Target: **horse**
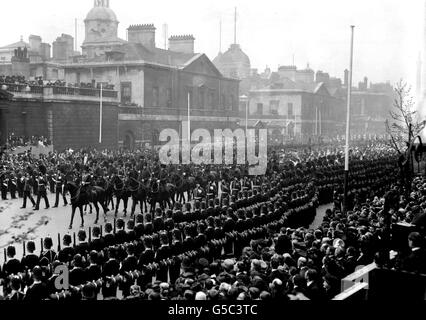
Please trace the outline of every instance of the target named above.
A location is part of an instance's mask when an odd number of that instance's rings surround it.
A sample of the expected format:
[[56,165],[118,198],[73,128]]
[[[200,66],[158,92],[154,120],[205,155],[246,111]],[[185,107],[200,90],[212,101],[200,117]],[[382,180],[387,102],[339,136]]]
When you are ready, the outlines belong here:
[[97,186],[102,187],[105,191],[105,197],[106,199],[105,204],[107,208],[109,207],[109,203],[113,204],[112,205],[112,210],[114,210],[114,202],[113,198],[114,194],[114,190],[113,185],[110,180],[103,177],[100,177],[97,182]]
[[111,184],[112,182],[114,195],[116,196],[117,201],[115,209],[115,216],[117,216],[120,202],[122,200],[124,205],[124,209],[123,212],[125,217],[127,214],[127,208],[128,200],[131,195],[131,193],[126,184],[118,175],[115,175],[112,179]]
[[68,229],[72,229],[73,220],[77,207],[80,211],[81,221],[81,227],[84,227],[83,206],[90,203],[94,204],[96,211],[96,219],[94,224],[97,224],[99,219],[99,208],[98,203],[101,205],[104,211],[104,217],[106,221],[107,208],[105,206],[105,191],[100,187],[96,186],[90,187],[86,190],[82,190],[81,191],[82,187],[78,187],[74,182],[67,181],[67,186],[71,196],[71,202],[72,212],[70,224]]
[[175,202],[174,197],[176,192],[176,188],[172,183],[167,183],[163,180],[156,179],[152,177],[149,181],[150,190],[149,193],[151,212],[155,211],[156,204],[159,203],[161,210],[165,208],[167,203],[169,208],[172,208]]
[[141,212],[142,213],[144,212],[143,207],[145,207],[145,212],[149,211],[148,210],[147,207],[147,203],[148,191],[146,186],[143,181],[140,181],[134,178],[130,178],[130,182],[129,189],[130,190],[133,202],[132,203],[131,216],[133,216],[135,212],[136,205],[139,201]]

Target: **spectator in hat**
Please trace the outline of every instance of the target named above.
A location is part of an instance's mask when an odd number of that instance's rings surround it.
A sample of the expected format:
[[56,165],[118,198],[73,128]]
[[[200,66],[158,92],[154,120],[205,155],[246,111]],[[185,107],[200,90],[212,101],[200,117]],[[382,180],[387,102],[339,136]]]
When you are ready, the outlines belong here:
[[426,251],[424,247],[424,240],[421,235],[417,232],[411,232],[408,237],[408,241],[409,247],[411,251],[409,255],[403,260],[403,269],[407,271],[419,273],[426,274]]
[[32,273],[33,284],[29,287],[25,294],[25,296],[24,300],[27,301],[33,302],[45,300],[47,298],[48,294],[47,288],[46,284],[42,281],[43,277],[43,273],[41,267],[37,266],[33,268]]

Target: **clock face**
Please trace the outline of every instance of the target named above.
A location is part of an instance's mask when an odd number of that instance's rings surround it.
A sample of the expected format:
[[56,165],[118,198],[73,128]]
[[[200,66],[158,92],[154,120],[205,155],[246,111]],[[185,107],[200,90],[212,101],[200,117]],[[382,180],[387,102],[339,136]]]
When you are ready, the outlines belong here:
[[110,28],[110,23],[106,22],[100,22],[98,23],[90,29],[90,33],[95,36],[102,37],[108,35]]

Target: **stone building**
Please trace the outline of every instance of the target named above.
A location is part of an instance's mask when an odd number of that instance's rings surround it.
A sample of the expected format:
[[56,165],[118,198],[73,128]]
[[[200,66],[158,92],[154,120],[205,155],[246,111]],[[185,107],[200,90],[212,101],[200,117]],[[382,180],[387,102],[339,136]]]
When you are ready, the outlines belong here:
[[[277,144],[288,141],[307,142],[313,142],[321,137],[334,137],[343,129],[344,107],[344,101],[331,95],[324,83],[311,83],[303,85],[287,79],[277,83],[273,84],[263,89],[254,90],[250,91],[246,107],[248,107],[248,116],[247,127],[255,127],[260,121],[268,131],[268,135],[271,143]],[[245,127],[245,119],[240,123]]]
[[[177,35],[169,37],[169,50],[157,48],[155,44],[155,26],[151,24],[130,25],[127,30],[127,40],[119,39],[118,34],[119,21],[110,6],[108,0],[94,0],[94,6],[87,15],[85,21],[85,37],[82,47],[82,55],[76,55],[72,50],[73,37],[62,34],[53,44],[53,59],[42,61],[21,61],[20,66],[28,69],[26,77],[43,76],[44,79],[53,80],[59,79],[71,84],[91,83],[98,93],[101,86],[117,91],[116,102],[118,106],[116,118],[111,120],[117,123],[118,140],[117,145],[132,149],[146,144],[159,145],[158,136],[162,129],[168,128],[179,129],[184,121],[188,120],[188,107],[190,111],[191,129],[204,128],[208,130],[230,128],[237,128],[238,111],[239,80],[224,76],[208,58],[205,54],[195,52],[195,38],[191,35]],[[13,74],[10,63],[4,69],[4,74]],[[0,75],[3,67],[0,63]]]
[[202,127],[211,130],[218,128],[235,128],[238,120],[238,100],[239,80],[224,77],[205,54],[194,52],[195,38],[191,35],[178,35],[169,37],[169,50],[157,48],[155,44],[156,28],[151,24],[132,25],[127,28],[128,42],[117,37],[118,19],[109,6],[109,1],[97,1],[85,19],[86,29],[86,38],[82,46],[83,56],[63,65],[65,72],[65,81],[70,83],[89,82],[113,84],[117,91],[120,103],[119,126],[120,145],[131,149],[144,144],[157,145],[159,133],[166,128],[179,129],[187,118],[189,104],[192,129]]

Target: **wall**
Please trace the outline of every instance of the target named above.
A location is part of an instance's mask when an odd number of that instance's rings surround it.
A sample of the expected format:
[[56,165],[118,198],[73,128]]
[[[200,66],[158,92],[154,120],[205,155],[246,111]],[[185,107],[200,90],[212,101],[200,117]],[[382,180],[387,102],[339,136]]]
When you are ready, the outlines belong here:
[[51,109],[53,112],[53,140],[54,148],[61,150],[68,147],[75,149],[89,146],[107,148],[113,148],[117,146],[118,122],[118,115],[117,106],[106,104],[103,105],[102,136],[102,145],[99,144],[99,104],[95,103],[84,103],[80,104],[74,103],[70,105],[66,103],[51,103]]
[[144,106],[144,70],[140,67],[128,67],[128,68],[113,66],[106,67],[100,67],[92,68],[93,74],[91,72],[90,67],[78,69],[74,68],[69,68],[65,69],[65,81],[68,83],[74,83],[78,82],[78,78],[77,74],[79,74],[79,82],[91,83],[93,78],[98,82],[106,82],[115,85],[114,90],[118,91],[119,102],[121,99],[121,82],[132,82],[132,102],[142,107]]
[[[117,147],[118,133],[118,108],[116,104],[104,103],[103,108],[103,138],[102,145],[99,145],[99,103],[86,101],[69,101],[61,100],[46,102],[37,101],[26,99],[16,99],[11,101],[0,100],[0,109],[6,108],[10,112],[6,114],[3,109],[1,114],[0,129],[1,132],[13,132],[19,136],[24,136],[41,135],[47,137],[52,138],[55,150],[62,150],[69,147],[76,149],[83,147],[95,146],[113,148]],[[51,117],[51,127],[49,127],[48,117]]]

